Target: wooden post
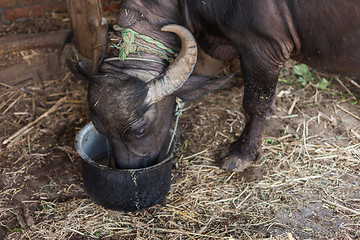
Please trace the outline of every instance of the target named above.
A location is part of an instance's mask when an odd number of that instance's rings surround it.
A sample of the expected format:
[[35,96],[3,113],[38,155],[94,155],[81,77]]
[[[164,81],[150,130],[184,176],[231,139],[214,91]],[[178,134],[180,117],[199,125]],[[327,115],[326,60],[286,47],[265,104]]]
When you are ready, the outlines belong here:
[[93,56],[93,51],[96,32],[97,27],[99,26],[102,13],[102,9],[101,0],[66,0],[69,14],[71,18],[72,25],[76,47],[81,55],[91,60]]

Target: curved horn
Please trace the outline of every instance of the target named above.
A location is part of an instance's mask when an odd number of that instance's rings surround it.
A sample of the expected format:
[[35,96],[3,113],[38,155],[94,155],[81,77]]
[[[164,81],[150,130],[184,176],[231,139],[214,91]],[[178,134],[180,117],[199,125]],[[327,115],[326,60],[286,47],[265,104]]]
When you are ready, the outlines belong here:
[[181,39],[181,50],[179,54],[175,60],[168,68],[164,74],[148,83],[148,94],[146,100],[150,105],[159,101],[166,96],[171,94],[180,88],[185,83],[192,72],[196,63],[197,57],[197,45],[195,40],[191,32],[186,28],[179,25],[170,24],[165,26],[160,30],[176,33]]

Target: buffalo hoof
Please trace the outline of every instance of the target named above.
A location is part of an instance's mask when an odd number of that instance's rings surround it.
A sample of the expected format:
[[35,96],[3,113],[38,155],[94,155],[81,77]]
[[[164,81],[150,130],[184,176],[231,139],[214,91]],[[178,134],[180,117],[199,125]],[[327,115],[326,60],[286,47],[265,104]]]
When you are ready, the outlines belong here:
[[230,153],[227,157],[224,158],[222,163],[221,168],[228,171],[238,172],[242,172],[246,169],[253,165],[256,161],[262,157],[262,152],[261,150],[255,155],[253,154],[243,157],[237,152]]

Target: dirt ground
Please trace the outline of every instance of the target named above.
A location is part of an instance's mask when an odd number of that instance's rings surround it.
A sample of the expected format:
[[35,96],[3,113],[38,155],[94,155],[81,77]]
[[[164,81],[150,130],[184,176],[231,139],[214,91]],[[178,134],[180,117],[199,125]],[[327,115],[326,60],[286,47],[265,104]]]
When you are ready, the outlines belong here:
[[[360,89],[351,82],[351,78],[328,75],[317,72],[312,73],[313,80],[295,74],[294,62],[289,62],[282,72],[278,87],[276,113],[268,120],[263,139],[264,157],[254,166],[243,173],[226,172],[218,167],[218,160],[226,151],[230,143],[238,137],[244,125],[244,117],[241,105],[243,92],[240,75],[228,86],[199,100],[187,104],[180,119],[181,148],[173,163],[172,184],[168,196],[157,205],[143,211],[132,213],[119,212],[105,209],[93,203],[84,192],[81,174],[81,159],[74,150],[74,135],[90,120],[86,100],[86,83],[76,79],[65,67],[61,76],[49,77],[40,81],[27,81],[14,86],[0,82],[0,208],[0,239],[290,239],[360,239],[360,110],[359,103]],[[1,27],[1,36],[19,32],[33,32],[48,31],[69,27],[65,16],[57,17],[50,16],[26,24],[20,23]],[[56,50],[48,49],[9,54],[0,58],[0,67],[5,68],[22,61],[27,61],[30,66],[32,57],[42,56]],[[42,29],[44,21],[59,26]],[[330,83],[318,84],[324,76]],[[20,129],[19,135],[12,137]]]

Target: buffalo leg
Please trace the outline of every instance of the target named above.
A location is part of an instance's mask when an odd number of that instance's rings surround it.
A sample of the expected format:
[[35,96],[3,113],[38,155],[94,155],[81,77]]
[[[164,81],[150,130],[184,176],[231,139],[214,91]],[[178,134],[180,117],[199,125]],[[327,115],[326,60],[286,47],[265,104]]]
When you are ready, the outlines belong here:
[[271,113],[271,109],[274,97],[280,67],[282,61],[276,61],[276,63],[272,60],[266,61],[265,58],[259,58],[258,54],[254,54],[250,53],[242,56],[241,61],[244,80],[244,91],[243,106],[246,117],[246,124],[239,139],[231,145],[229,153],[223,160],[222,167],[224,169],[232,171],[242,171],[254,163],[262,154],[261,145],[262,139],[262,135],[266,119]]

